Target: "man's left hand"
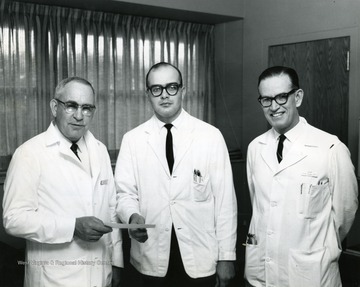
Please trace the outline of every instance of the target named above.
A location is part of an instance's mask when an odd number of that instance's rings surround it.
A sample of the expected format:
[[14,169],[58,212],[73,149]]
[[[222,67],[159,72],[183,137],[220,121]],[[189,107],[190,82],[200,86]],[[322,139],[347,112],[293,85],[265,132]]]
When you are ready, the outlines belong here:
[[116,266],[112,266],[112,287],[121,287],[122,285],[122,268]]
[[235,276],[235,261],[218,261],[216,269],[216,287],[224,287],[229,286],[229,285],[231,281]]

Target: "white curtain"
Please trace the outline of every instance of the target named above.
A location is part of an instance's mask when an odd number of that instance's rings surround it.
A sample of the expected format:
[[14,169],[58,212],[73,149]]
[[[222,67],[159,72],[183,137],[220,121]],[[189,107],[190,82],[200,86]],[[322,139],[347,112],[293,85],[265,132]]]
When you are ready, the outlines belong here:
[[96,91],[96,103],[97,109],[91,130],[111,151],[119,148],[123,134],[146,120],[153,114],[145,94],[145,74],[155,62],[167,61],[179,67],[182,72],[187,91],[184,106],[189,113],[208,122],[213,122],[214,75],[213,26],[100,12],[0,0],[0,156],[11,155],[18,146],[28,139],[47,129],[51,119],[49,102],[53,95],[55,86],[61,79],[74,75],[84,77],[92,83]]

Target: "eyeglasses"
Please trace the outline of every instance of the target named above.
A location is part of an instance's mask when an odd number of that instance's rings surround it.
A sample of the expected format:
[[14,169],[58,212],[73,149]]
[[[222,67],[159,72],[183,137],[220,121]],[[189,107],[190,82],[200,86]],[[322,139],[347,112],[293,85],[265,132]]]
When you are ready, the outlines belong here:
[[278,105],[282,105],[286,104],[290,95],[298,90],[298,88],[294,89],[293,89],[287,93],[282,93],[277,95],[273,97],[263,97],[259,96],[258,100],[260,104],[264,107],[269,107],[272,105],[272,101],[275,100],[275,101]]
[[96,108],[94,105],[85,104],[83,105],[79,105],[78,103],[74,102],[64,102],[58,99],[54,99],[58,102],[64,105],[66,113],[72,114],[76,112],[80,107],[83,116],[92,116]]
[[165,86],[166,87],[159,85],[154,85],[148,88],[148,89],[154,97],[158,97],[161,95],[162,95],[164,88],[170,96],[175,96],[178,92],[182,85],[177,83],[170,83]]

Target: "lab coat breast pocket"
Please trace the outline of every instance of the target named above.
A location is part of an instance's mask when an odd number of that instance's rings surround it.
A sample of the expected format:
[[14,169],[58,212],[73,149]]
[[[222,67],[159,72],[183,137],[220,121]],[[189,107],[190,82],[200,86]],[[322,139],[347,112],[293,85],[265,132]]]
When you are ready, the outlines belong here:
[[317,215],[322,212],[326,204],[330,197],[330,191],[328,182],[318,185],[314,185],[306,183],[301,184],[301,189],[299,193],[298,208],[299,215],[307,219],[311,219],[316,218]]
[[209,178],[210,177],[206,176],[200,182],[194,181],[192,182],[192,186],[193,196],[194,200],[198,202],[207,201],[211,193],[211,186],[209,183]]

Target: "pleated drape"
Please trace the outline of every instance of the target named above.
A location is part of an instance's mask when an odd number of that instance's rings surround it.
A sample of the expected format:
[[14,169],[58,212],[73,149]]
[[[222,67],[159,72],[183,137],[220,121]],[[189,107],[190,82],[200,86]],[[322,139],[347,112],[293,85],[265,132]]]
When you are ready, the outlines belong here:
[[96,112],[91,130],[110,150],[118,149],[124,133],[148,119],[152,114],[151,107],[145,94],[145,77],[148,70],[152,65],[160,61],[167,61],[179,67],[183,74],[184,84],[187,89],[183,107],[191,114],[208,122],[213,122],[214,80],[214,63],[213,26],[208,25],[124,15],[10,1],[0,0],[0,156],[12,154],[19,145],[47,128],[51,119],[49,103],[54,93],[55,86],[61,79],[75,75],[88,79],[94,86],[96,93]]

